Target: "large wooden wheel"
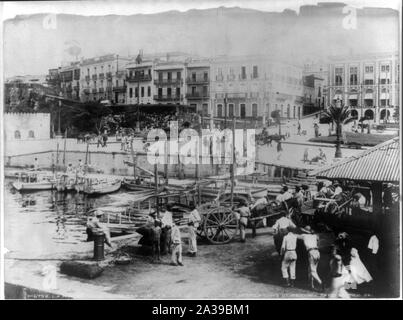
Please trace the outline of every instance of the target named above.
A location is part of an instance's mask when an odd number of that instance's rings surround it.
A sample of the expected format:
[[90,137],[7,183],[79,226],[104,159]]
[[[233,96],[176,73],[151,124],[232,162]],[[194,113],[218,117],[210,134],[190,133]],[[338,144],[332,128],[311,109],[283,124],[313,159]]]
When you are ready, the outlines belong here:
[[204,234],[210,243],[215,244],[224,244],[228,243],[233,239],[237,232],[238,226],[238,221],[235,215],[230,208],[222,207],[221,206],[211,210],[205,215],[203,223],[203,228]]

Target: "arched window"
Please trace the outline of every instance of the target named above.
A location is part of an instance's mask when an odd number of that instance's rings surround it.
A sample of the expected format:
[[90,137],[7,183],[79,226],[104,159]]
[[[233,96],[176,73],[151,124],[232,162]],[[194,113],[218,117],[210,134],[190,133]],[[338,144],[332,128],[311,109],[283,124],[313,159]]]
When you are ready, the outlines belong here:
[[28,137],[31,138],[35,138],[34,131],[32,130],[30,130],[28,134]]
[[17,139],[21,139],[21,134],[19,130],[16,130],[14,133],[14,138]]

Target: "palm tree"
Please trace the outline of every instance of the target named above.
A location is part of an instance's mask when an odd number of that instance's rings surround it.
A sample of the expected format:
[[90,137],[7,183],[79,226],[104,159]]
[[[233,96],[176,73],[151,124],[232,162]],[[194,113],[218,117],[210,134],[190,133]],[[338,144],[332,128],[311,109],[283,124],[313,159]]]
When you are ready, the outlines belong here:
[[354,121],[354,117],[352,117],[348,106],[342,105],[341,101],[337,100],[336,104],[331,106],[324,112],[324,116],[322,118],[322,122],[332,123],[336,124],[336,147],[335,158],[341,158],[342,156],[341,149],[340,145],[341,145],[340,139],[342,132],[342,126],[351,122]]

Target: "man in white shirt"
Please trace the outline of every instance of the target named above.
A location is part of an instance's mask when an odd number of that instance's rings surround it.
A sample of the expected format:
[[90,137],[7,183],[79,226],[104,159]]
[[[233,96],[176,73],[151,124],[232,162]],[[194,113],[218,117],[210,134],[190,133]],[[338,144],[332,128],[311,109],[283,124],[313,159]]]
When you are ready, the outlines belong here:
[[286,286],[294,287],[295,277],[296,279],[295,272],[297,256],[296,250],[297,240],[297,236],[292,232],[292,228],[288,228],[288,233],[284,237],[282,242],[281,251],[280,253],[282,257],[281,269],[283,278]]
[[250,210],[247,203],[244,201],[242,201],[239,206],[236,210],[239,213],[240,217],[238,222],[239,224],[240,234],[241,242],[243,242],[243,244],[246,240],[246,229],[250,215]]
[[377,260],[379,248],[380,247],[379,240],[377,236],[376,232],[373,231],[368,243],[368,265],[370,274],[373,275],[374,281],[378,280],[377,279],[378,266],[377,265]]
[[279,203],[281,203],[288,200],[293,197],[292,193],[289,191],[288,187],[284,185],[280,193],[276,198],[276,201]]
[[302,231],[306,233],[299,236],[303,241],[308,254],[309,268],[308,278],[309,278],[311,288],[315,290],[315,285],[314,280],[322,287],[322,282],[317,272],[317,268],[320,258],[320,254],[319,250],[318,245],[319,238],[313,231],[309,225],[303,228]]
[[339,183],[337,181],[333,184],[335,188],[335,190],[333,194],[333,198],[342,193],[343,191]]
[[171,233],[171,229],[173,224],[172,212],[168,211],[166,207],[163,206],[161,209],[162,218],[161,219],[162,228],[161,247],[161,254],[164,255],[170,252]]
[[282,243],[284,235],[288,233],[288,228],[296,228],[296,226],[289,217],[285,216],[285,214],[283,214],[281,218],[277,220],[273,226],[274,235],[273,237],[275,246],[278,253],[280,254],[281,248]]
[[172,227],[171,236],[172,250],[171,263],[172,265],[176,265],[183,266],[182,259],[182,252],[181,235],[179,227],[177,226],[175,222],[174,222]]
[[194,257],[196,256],[197,252],[197,229],[201,220],[200,214],[196,208],[193,208],[193,209],[190,214],[188,226],[189,242],[189,247],[188,252],[189,256]]

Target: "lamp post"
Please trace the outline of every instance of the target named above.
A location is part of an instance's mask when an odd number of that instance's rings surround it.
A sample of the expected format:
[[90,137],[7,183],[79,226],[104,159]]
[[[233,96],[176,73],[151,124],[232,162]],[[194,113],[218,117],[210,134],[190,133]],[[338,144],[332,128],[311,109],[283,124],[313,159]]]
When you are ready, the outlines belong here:
[[[341,146],[341,142],[340,140],[342,125],[341,127],[340,119],[336,119],[336,145],[335,158],[342,158]],[[336,104],[336,108],[340,109],[342,108],[340,99],[337,99]]]

